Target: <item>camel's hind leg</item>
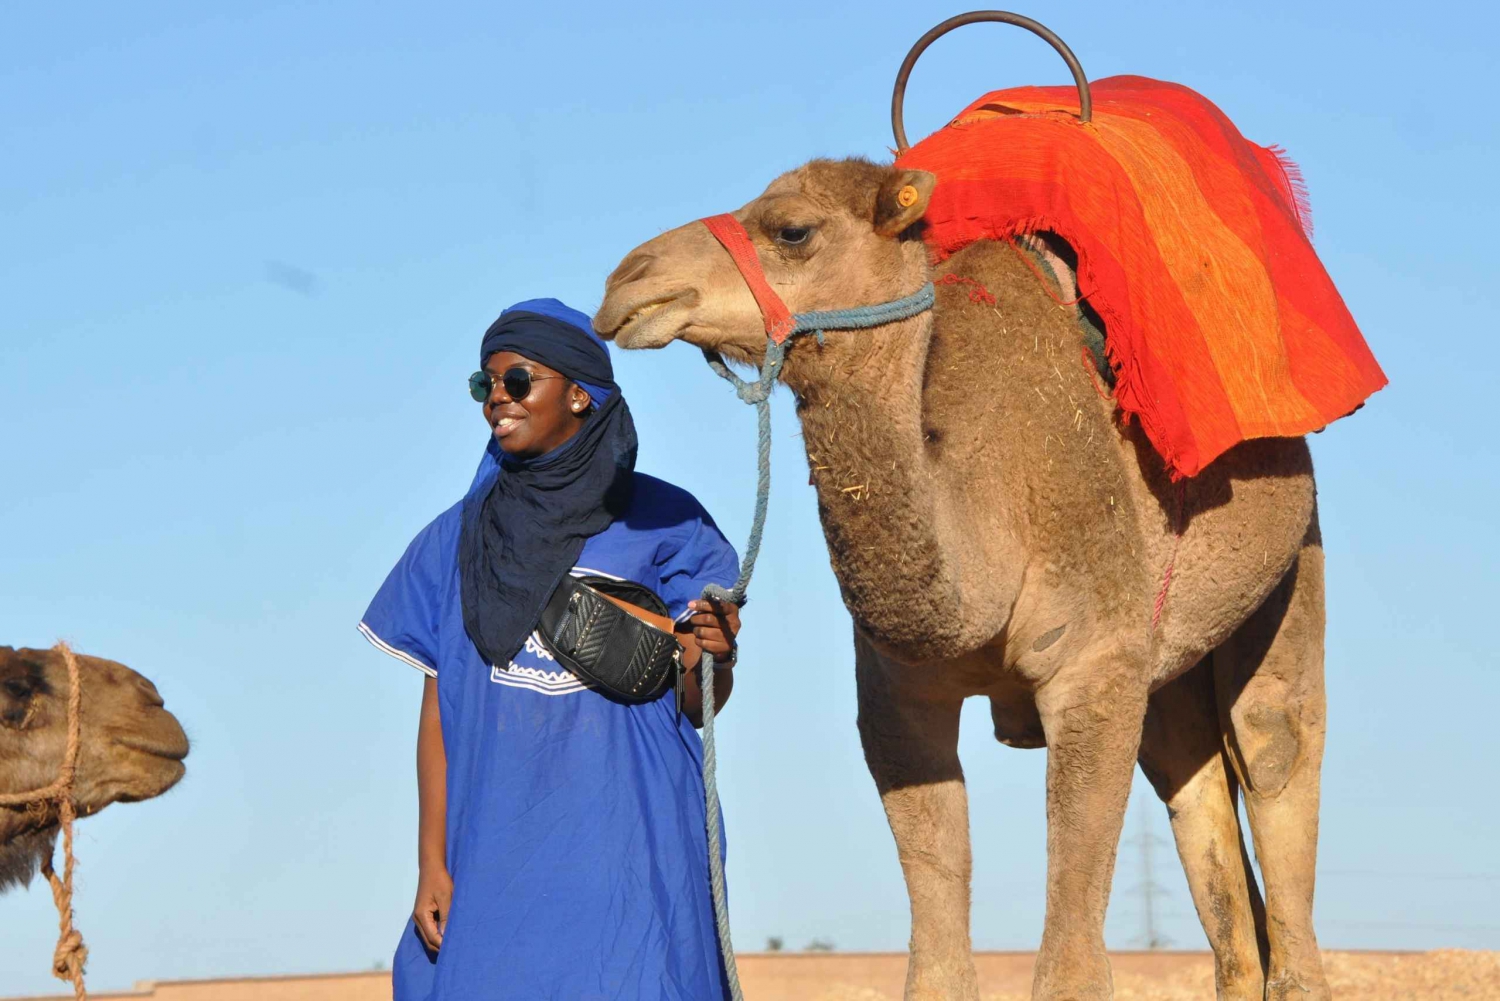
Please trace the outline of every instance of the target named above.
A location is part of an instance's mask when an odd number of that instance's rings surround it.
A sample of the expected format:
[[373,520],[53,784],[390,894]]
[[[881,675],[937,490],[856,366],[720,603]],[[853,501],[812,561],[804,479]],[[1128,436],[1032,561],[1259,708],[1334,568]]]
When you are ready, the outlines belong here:
[[1177,849],[1186,873],[1195,906],[1215,956],[1217,998],[1221,1001],[1262,1001],[1264,994],[1264,910],[1248,864],[1237,811],[1237,785],[1227,766],[1216,705],[1211,663],[1203,662],[1151,695],[1139,757],[1143,771],[1168,809]]
[[1324,613],[1323,553],[1315,516],[1297,561],[1263,605],[1214,653],[1215,685],[1228,756],[1245,792],[1246,809],[1265,886],[1269,951],[1266,994],[1268,1000],[1326,1001],[1330,996],[1312,921],[1320,790],[1320,771],[1326,723],[1323,669]]
[[905,997],[908,1001],[978,1001],[978,988],[971,952],[969,920],[971,861],[966,791],[957,752],[961,697],[936,694],[913,682],[928,675],[898,668],[889,671],[869,645],[856,635],[859,725],[866,761],[880,793],[897,846],[909,894],[911,910],[910,954]]

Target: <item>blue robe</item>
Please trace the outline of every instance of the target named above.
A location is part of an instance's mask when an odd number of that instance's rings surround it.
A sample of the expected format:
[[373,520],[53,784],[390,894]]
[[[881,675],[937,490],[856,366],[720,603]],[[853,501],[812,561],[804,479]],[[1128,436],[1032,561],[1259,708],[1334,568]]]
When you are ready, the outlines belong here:
[[[485,1001],[507,999],[702,1001],[727,996],[709,889],[700,737],[685,717],[679,719],[672,691],[648,704],[626,705],[598,694],[553,660],[533,637],[508,665],[486,665],[464,630],[457,564],[462,503],[443,513],[416,537],[376,595],[359,628],[379,649],[436,678],[447,767],[447,860],[455,892],[441,950],[429,954],[409,919],[393,961],[394,1001]],[[637,474],[629,511],[587,542],[575,570],[632,579],[657,591],[677,616],[710,582],[729,587],[737,577],[738,557],[703,508],[686,491],[644,474]],[[487,489],[499,469],[490,456],[471,490]]]

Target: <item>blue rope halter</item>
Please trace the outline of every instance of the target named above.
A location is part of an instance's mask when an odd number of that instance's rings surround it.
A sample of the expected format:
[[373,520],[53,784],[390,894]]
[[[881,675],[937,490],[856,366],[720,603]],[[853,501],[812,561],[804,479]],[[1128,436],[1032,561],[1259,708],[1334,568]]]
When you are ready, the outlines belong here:
[[[705,359],[716,374],[729,381],[742,401],[756,407],[758,427],[757,490],[752,526],[737,582],[730,590],[711,584],[703,590],[703,598],[743,605],[761,548],[769,497],[771,429],[769,398],[785,361],[787,347],[794,338],[812,332],[822,346],[826,330],[866,329],[914,317],[932,308],[935,301],[935,287],[930,281],[913,294],[884,303],[853,308],[795,314],[792,330],[780,344],[769,337],[759,377],[748,381],[734,374],[717,352],[704,348]],[[743,1001],[731,940],[723,863],[723,849],[716,779],[714,657],[705,653],[701,670],[703,766],[711,888],[722,959],[733,1001]]]

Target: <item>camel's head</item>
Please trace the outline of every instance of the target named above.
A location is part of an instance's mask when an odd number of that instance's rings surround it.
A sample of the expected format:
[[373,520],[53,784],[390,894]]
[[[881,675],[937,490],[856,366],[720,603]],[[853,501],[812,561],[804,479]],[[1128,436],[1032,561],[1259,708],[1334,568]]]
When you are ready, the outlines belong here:
[[[111,803],[137,801],[160,795],[182,779],[189,744],[184,731],[149,680],[121,664],[100,658],[78,655],[82,693],[80,743],[73,796],[80,816],[97,812]],[[54,650],[0,648],[0,794],[20,793],[46,787],[57,778],[67,745],[69,676],[63,654]],[[29,879],[41,858],[51,850],[58,820],[56,804],[0,807],[0,891]]]
[[[733,213],[748,232],[758,252],[767,280],[794,313],[872,304],[910,294],[927,280],[927,254],[913,230],[925,211],[935,183],[933,174],[853,160],[815,160],[778,178],[759,197]],[[627,348],[656,348],[681,339],[743,361],[761,354],[767,339],[758,305],[730,256],[703,224],[695,222],[664,233],[630,252],[607,280],[606,297],[594,320],[597,332]]]

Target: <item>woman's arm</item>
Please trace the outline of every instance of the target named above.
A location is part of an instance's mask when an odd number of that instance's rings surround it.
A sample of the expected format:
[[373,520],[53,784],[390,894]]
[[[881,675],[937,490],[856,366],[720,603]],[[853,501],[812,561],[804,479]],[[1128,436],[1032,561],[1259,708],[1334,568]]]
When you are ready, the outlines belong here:
[[413,914],[417,931],[429,949],[435,951],[440,948],[452,895],[452,881],[446,867],[446,757],[441,730],[436,679],[428,676],[424,682],[417,745],[417,769],[419,800],[419,882]]
[[[702,719],[701,664],[683,673],[683,687],[682,710],[694,727],[702,728]],[[722,711],[734,688],[734,677],[733,666],[717,668],[714,672],[714,685],[716,709],[716,716]]]

